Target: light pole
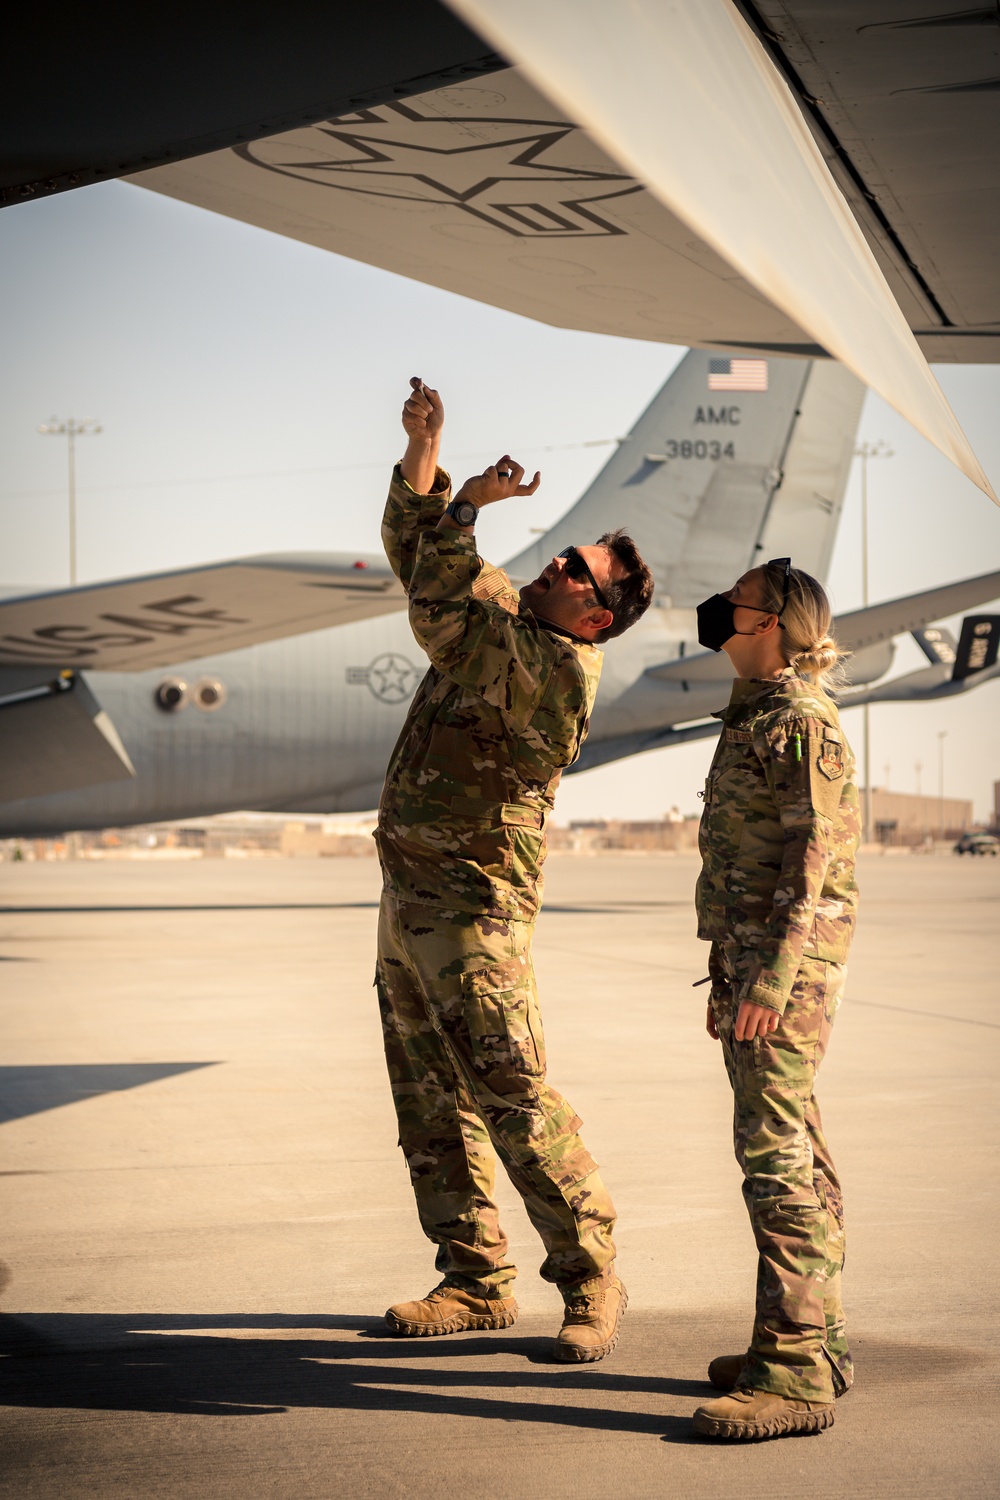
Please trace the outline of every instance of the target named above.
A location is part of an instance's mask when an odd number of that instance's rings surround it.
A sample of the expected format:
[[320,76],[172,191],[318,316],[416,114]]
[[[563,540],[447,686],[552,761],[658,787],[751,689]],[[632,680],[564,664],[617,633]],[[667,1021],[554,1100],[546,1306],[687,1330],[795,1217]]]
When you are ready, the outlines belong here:
[[[868,527],[868,505],[867,466],[870,458],[891,458],[895,453],[881,438],[874,443],[865,442],[855,449],[855,456],[861,457],[862,582],[862,606],[867,609],[869,602]],[[870,765],[870,705],[866,702],[863,707],[864,838],[870,842],[872,835],[872,795]]]
[[944,840],[945,834],[944,783],[944,741],[949,731],[944,730],[938,732],[939,752],[938,777],[939,785],[939,825],[940,837]]
[[67,437],[68,455],[69,544],[69,569],[71,586],[77,583],[77,535],[76,512],[75,441],[78,436],[99,434],[103,430],[101,425],[93,418],[76,419],[72,417],[64,419],[53,417],[38,427],[39,434],[63,436]]
[[925,804],[922,795],[922,783],[921,779],[923,767],[922,761],[918,759],[914,765],[916,785],[916,794],[919,804],[919,811],[921,820],[923,845],[927,846],[929,838],[929,830]]

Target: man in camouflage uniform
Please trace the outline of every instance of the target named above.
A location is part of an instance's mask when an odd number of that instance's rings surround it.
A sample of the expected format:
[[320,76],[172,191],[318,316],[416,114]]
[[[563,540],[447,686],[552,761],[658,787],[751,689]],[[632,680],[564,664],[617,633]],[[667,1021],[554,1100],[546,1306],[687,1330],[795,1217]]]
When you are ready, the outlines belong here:
[[450,480],[436,465],[443,413],[438,395],[413,380],[403,419],[409,440],[406,456],[394,473],[383,522],[383,540],[390,563],[408,591],[410,627],[432,663],[414,699],[387,770],[375,837],[384,875],[376,976],[392,1092],[422,1227],[438,1248],[435,1265],[444,1280],[428,1297],[390,1307],[386,1322],[399,1335],[439,1334],[510,1326],[517,1313],[510,1286],[516,1273],[493,1199],[496,1151],[548,1251],[540,1274],[560,1288],[567,1309],[554,1354],[564,1360],[598,1360],[613,1349],[627,1296],[613,1269],[615,1208],[578,1133],[581,1122],[565,1099],[546,1083],[544,1043],[529,946],[541,895],[546,822],[562,771],[575,760],[586,733],[603,657],[596,643],[637,618],[649,602],[652,584],[631,542],[620,533],[559,557],[518,597],[505,574],[479,559],[472,530],[477,506],[537,488],[508,457],[466,484],[450,508]]
[[850,1386],[853,1377],[841,1300],[844,1230],[841,1189],[822,1129],[813,1087],[840,1001],[858,902],[853,862],[861,833],[855,767],[832,699],[788,668],[767,680],[737,680],[706,785],[700,845],[704,865],[697,886],[698,936],[711,942],[709,1032],[721,1040],[735,1101],[734,1144],[744,1175],[744,1194],[759,1253],[756,1316],[748,1353],[712,1361],[710,1380],[734,1396],[700,1407],[695,1426],[712,1437],[767,1436],[790,1430],[818,1430],[832,1422],[833,1400]]

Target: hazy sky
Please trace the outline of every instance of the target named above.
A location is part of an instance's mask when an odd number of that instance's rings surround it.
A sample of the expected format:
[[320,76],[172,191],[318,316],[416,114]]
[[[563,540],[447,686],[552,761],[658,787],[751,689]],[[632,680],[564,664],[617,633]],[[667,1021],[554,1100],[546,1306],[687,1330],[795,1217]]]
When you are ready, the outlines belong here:
[[[4,210],[0,216],[2,364],[1,583],[56,585],[67,580],[65,442],[35,431],[48,415],[96,416],[105,431],[78,444],[80,581],[263,551],[376,547],[388,468],[401,451],[398,415],[408,374],[419,373],[442,390],[449,410],[445,459],[461,478],[506,449],[544,476],[535,500],[489,510],[479,530],[484,553],[499,562],[525,544],[531,526],[548,525],[572,503],[612,449],[587,445],[625,433],[680,357],[682,349],[549,328],[123,184],[111,183]],[[1000,568],[1000,511],[880,401],[867,398],[858,439],[886,439],[897,455],[870,466],[872,602]],[[1000,685],[932,706],[883,705],[872,708],[873,783],[913,792],[920,761],[923,791],[936,793],[942,729],[947,795],[973,797],[980,816],[992,805],[992,781],[1000,777]],[[650,754],[566,779],[557,817],[655,816],[673,803],[694,812],[713,744],[708,742]],[[936,367],[936,373],[994,486],[1000,491],[1000,367]],[[860,604],[860,506],[856,465],[828,581],[836,609]],[[924,660],[908,639],[897,654],[897,671]],[[860,710],[844,715],[846,731],[860,751]]]

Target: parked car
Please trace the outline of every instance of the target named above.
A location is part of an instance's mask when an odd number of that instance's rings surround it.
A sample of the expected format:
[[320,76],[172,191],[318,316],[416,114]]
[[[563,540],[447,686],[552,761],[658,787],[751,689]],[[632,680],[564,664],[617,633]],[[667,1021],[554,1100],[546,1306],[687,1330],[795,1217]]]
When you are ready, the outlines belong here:
[[991,834],[984,832],[972,832],[962,834],[954,846],[954,852],[958,854],[989,855],[996,857],[1000,851],[1000,839]]

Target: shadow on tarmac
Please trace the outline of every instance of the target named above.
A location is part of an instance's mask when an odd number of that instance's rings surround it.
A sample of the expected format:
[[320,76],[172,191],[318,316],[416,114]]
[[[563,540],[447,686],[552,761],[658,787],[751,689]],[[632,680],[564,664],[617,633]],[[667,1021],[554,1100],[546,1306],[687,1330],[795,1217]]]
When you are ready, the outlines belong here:
[[[551,1361],[551,1334],[404,1340],[388,1335],[380,1317],[260,1315],[51,1315],[0,1316],[0,1404],[12,1407],[170,1413],[221,1417],[276,1415],[298,1408],[441,1414],[663,1436],[670,1440],[695,1440],[687,1417],[630,1409],[637,1399],[660,1396],[705,1398],[711,1389],[705,1383],[666,1376],[620,1373],[606,1365],[564,1366]],[[498,1361],[524,1360],[523,1369],[497,1368]],[[354,1333],[358,1338],[323,1337],[323,1333]],[[615,1407],[602,1404],[601,1396],[617,1398]],[[440,1366],[462,1359],[461,1370]],[[253,1338],[254,1331],[285,1336]]]
[[311,911],[334,910],[378,910],[379,901],[318,902],[218,903],[193,902],[189,903],[126,905],[103,904],[99,905],[64,904],[45,906],[0,906],[0,915],[121,914],[143,914],[197,912]]
[[[438,1415],[541,1424],[559,1428],[655,1436],[670,1444],[705,1446],[689,1421],[693,1405],[715,1394],[706,1381],[658,1373],[664,1363],[690,1369],[710,1353],[732,1345],[733,1319],[658,1313],[631,1319],[625,1345],[608,1363],[568,1366],[551,1361],[551,1331],[410,1340],[389,1335],[381,1318],[325,1315],[33,1314],[0,1317],[0,1405],[11,1408],[172,1414],[211,1417],[261,1417],[307,1409],[361,1413]],[[983,1351],[958,1347],[920,1346],[861,1338],[852,1340],[866,1394],[909,1382],[959,1384],[981,1380]],[[541,1328],[541,1318],[523,1321]]]
[[[346,910],[379,910],[378,900],[360,901],[284,902],[256,903],[186,903],[123,905],[104,904],[97,905],[64,904],[44,906],[0,906],[0,915],[146,914],[200,912],[260,912]],[[546,903],[542,912],[568,915],[621,914],[633,910],[689,908],[689,900],[611,900],[598,905]]]
[[127,1090],[191,1071],[218,1065],[216,1061],[0,1066],[0,1124],[74,1103],[110,1092]]

